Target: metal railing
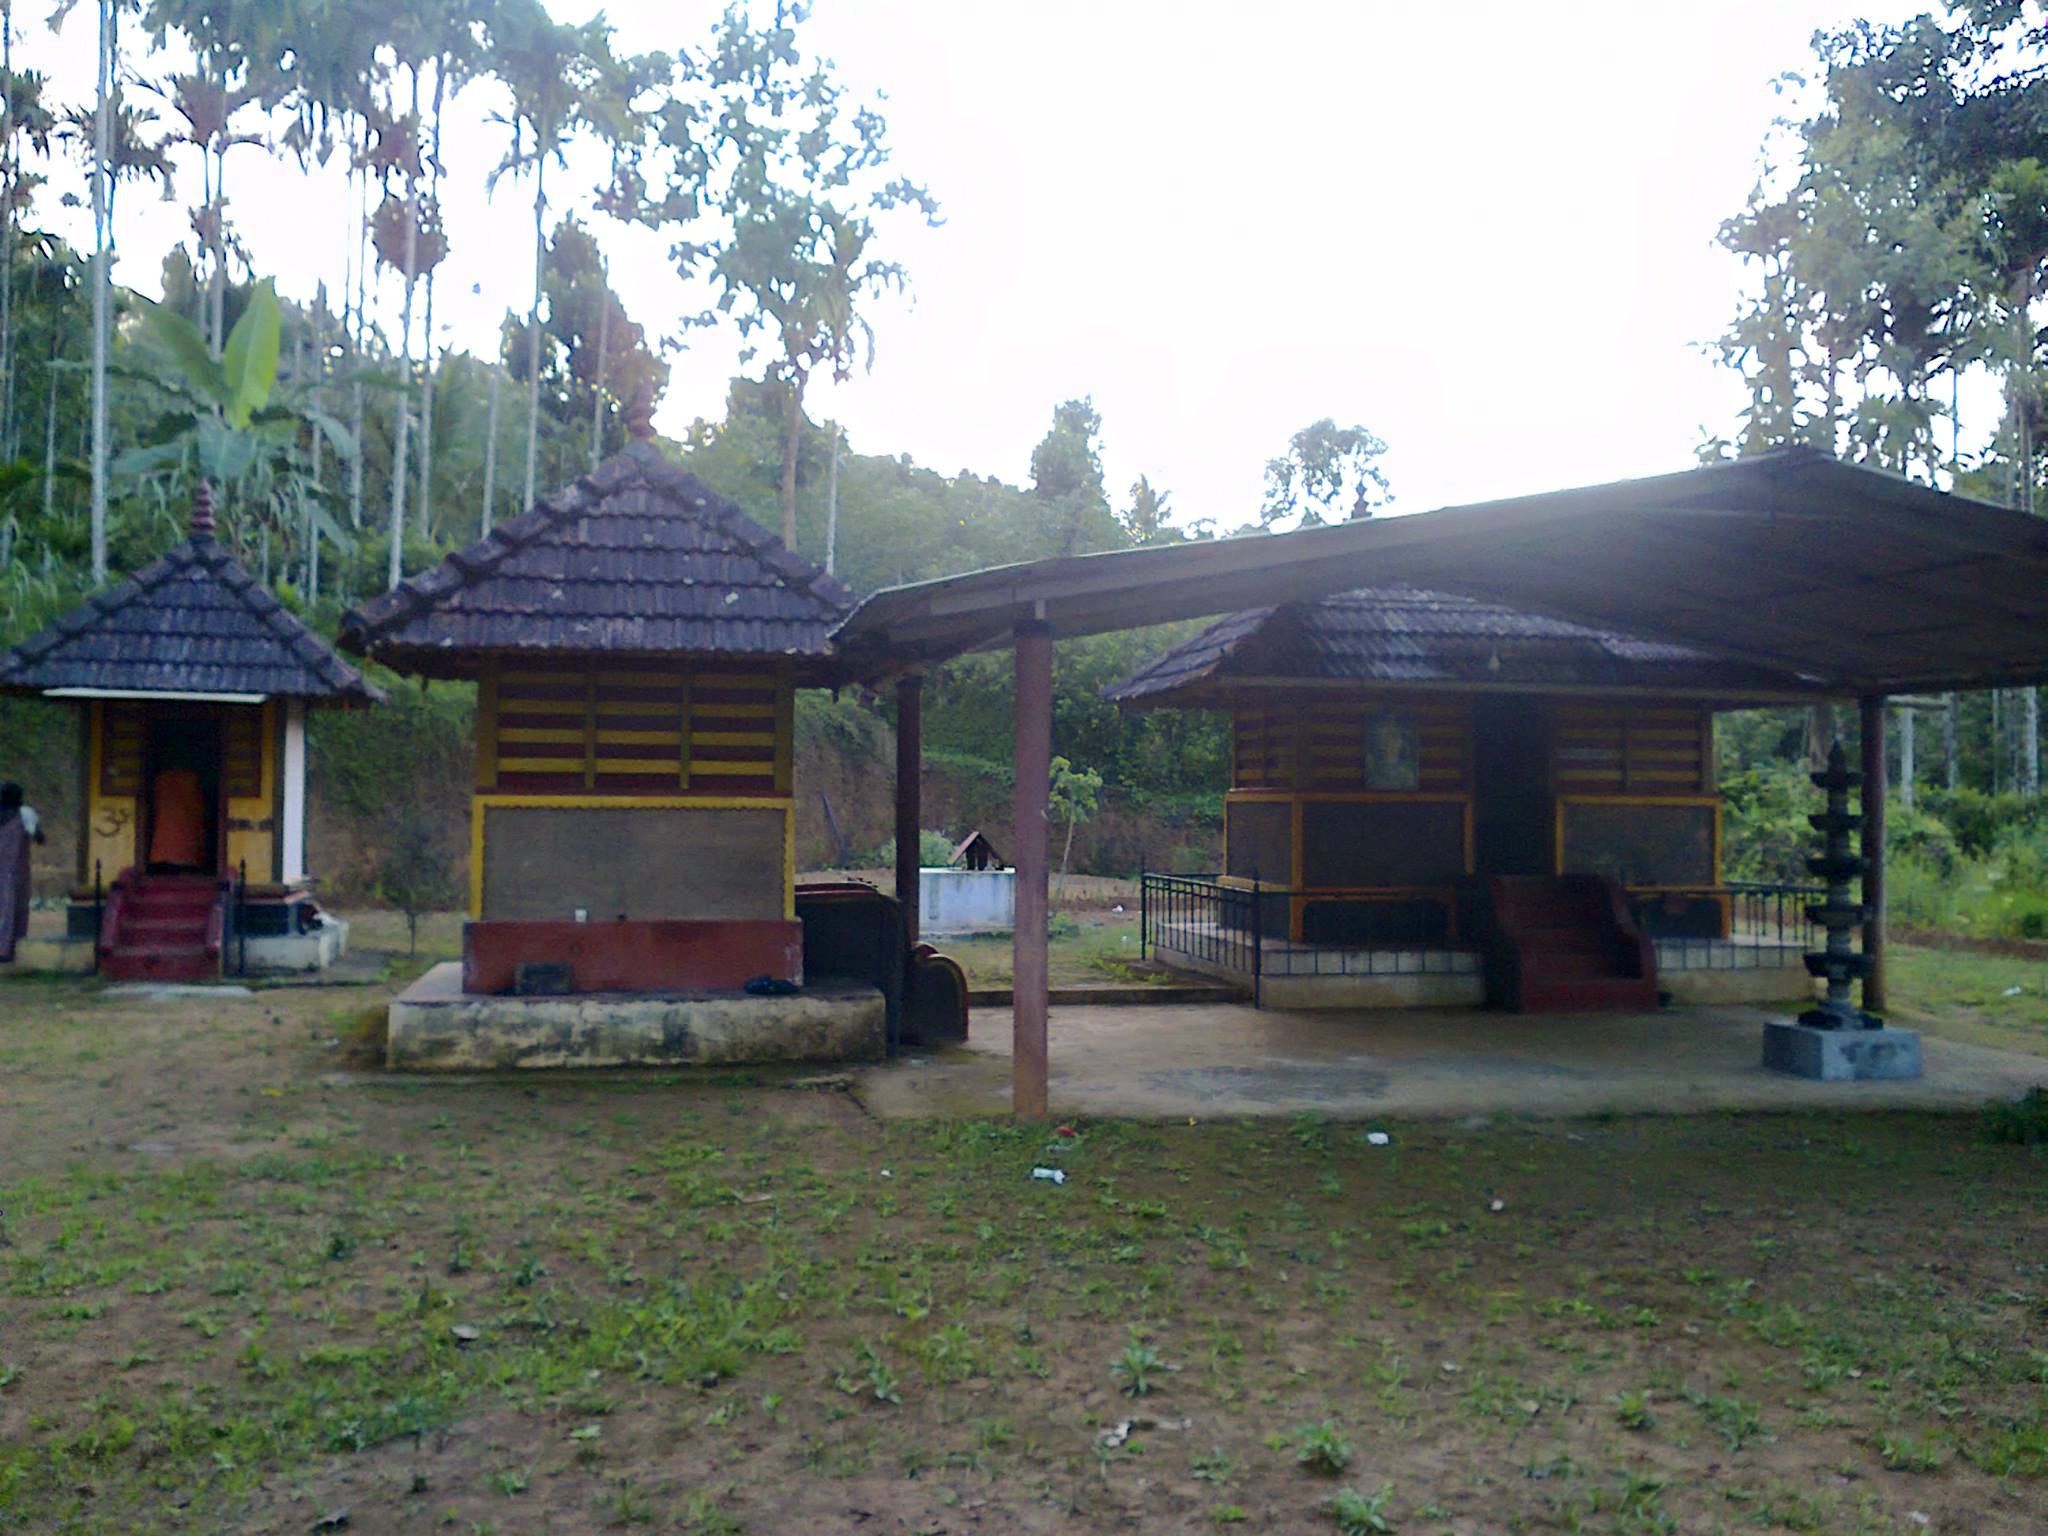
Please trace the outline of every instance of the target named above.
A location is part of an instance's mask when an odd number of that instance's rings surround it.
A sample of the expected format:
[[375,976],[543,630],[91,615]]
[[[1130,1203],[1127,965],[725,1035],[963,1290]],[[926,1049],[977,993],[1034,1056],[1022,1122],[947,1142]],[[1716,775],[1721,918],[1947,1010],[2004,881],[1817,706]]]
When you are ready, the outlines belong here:
[[1206,967],[1251,977],[1255,1006],[1259,1000],[1263,955],[1255,921],[1263,891],[1256,879],[1247,886],[1223,885],[1217,878],[1143,873],[1140,882],[1140,957],[1152,958],[1162,947]]
[[1800,956],[1819,945],[1820,932],[1807,916],[1806,906],[1824,893],[1818,887],[1779,882],[1734,881],[1675,894],[1720,899],[1728,905],[1727,935],[1653,934],[1661,968],[1674,971],[1783,969],[1801,966]]
[[[1145,872],[1140,877],[1140,955],[1157,959],[1162,951],[1196,969],[1248,979],[1256,1004],[1267,976],[1302,977],[1452,975],[1481,969],[1480,944],[1404,939],[1340,942],[1291,942],[1285,922],[1293,897],[1316,894],[1250,880],[1228,882],[1215,875],[1168,875]],[[1725,900],[1729,917],[1728,934],[1654,936],[1660,963],[1671,970],[1747,970],[1798,966],[1802,954],[1818,946],[1819,932],[1806,915],[1806,906],[1823,894],[1818,887],[1774,882],[1728,882],[1680,894]]]
[[1221,876],[1144,874],[1140,882],[1141,957],[1156,958],[1163,951],[1198,969],[1249,979],[1256,1006],[1266,977],[1383,977],[1477,973],[1481,965],[1475,947],[1426,938],[1296,942],[1287,937],[1294,898],[1322,894],[1250,880],[1226,882]]

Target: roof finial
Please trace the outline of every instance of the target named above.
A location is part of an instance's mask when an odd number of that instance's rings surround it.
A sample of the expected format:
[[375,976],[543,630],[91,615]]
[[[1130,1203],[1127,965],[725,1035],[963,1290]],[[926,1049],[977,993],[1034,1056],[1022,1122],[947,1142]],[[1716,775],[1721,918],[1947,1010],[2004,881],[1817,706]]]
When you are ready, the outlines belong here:
[[643,379],[627,402],[624,413],[625,429],[633,441],[650,441],[654,438],[653,415],[655,400],[652,382]]
[[202,477],[198,483],[192,501],[189,530],[191,538],[212,538],[216,531],[212,494],[209,480]]

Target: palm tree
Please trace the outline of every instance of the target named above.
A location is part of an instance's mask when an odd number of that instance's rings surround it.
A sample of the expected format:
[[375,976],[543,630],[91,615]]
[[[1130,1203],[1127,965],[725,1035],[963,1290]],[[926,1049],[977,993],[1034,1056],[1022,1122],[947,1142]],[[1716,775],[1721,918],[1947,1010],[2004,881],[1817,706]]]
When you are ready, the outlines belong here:
[[530,166],[534,169],[534,287],[527,325],[528,419],[523,506],[529,512],[535,503],[540,392],[541,310],[546,276],[546,170],[550,159],[561,163],[568,143],[577,131],[588,127],[613,140],[633,132],[632,100],[639,81],[612,53],[609,27],[601,18],[579,26],[555,23],[536,0],[505,0],[491,20],[491,68],[510,89],[514,98],[512,143],[490,181]]

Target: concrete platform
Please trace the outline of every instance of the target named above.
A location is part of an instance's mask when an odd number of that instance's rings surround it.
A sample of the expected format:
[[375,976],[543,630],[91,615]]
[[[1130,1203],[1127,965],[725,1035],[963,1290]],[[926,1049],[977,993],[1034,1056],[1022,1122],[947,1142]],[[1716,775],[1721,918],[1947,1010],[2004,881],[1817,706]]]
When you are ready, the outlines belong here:
[[1762,1057],[1765,1066],[1774,1071],[1824,1082],[1910,1081],[1924,1076],[1924,1056],[1921,1037],[1916,1030],[1887,1027],[1880,1029],[1821,1029],[1790,1019],[1772,1019],[1764,1025]]
[[350,928],[346,921],[323,913],[319,925],[309,932],[280,935],[250,936],[245,939],[246,969],[249,974],[283,974],[315,972],[327,969],[346,953]]
[[820,983],[785,998],[734,994],[591,994],[563,997],[495,996],[463,993],[459,961],[435,966],[392,1001],[388,1017],[386,1066],[413,1071],[696,1065],[807,1061],[880,1061],[887,1051],[885,1004],[879,990],[850,984]]
[[[1925,1076],[1908,1082],[1816,1082],[1768,1071],[1759,1057],[1762,1025],[1782,1012],[1748,1007],[1702,1007],[1642,1014],[1522,1015],[1447,1009],[1339,1014],[1223,1006],[1054,1008],[1049,1019],[1050,1101],[1056,1115],[1122,1114],[1176,1119],[1313,1112],[1337,1117],[1454,1118],[1477,1114],[1549,1116],[1823,1108],[1970,1110],[2048,1082],[2048,1059],[1923,1037]],[[980,1014],[968,1045],[860,1070],[857,1092],[872,1111],[893,1117],[1008,1112],[1010,1020],[998,1011]]]

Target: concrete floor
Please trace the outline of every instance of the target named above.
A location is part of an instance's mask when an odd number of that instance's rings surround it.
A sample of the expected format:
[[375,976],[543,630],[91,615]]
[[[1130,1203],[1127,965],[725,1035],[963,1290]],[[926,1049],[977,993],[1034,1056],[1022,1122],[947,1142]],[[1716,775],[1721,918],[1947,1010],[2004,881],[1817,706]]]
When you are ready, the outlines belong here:
[[[1760,1064],[1762,1023],[1773,1011],[1754,1007],[1691,1007],[1651,1014],[1518,1016],[1480,1011],[1285,1012],[1229,1005],[1055,1007],[1050,1019],[1050,1100],[1056,1114],[1186,1118],[1312,1112],[1343,1117],[1438,1118],[1482,1114],[1682,1113],[1716,1109],[1867,1108],[1971,1108],[2048,1083],[2048,1060],[1925,1037],[1925,1077],[1909,1083],[1822,1084],[1767,1073]],[[1009,1106],[1011,1020],[1006,1009],[976,1011],[969,1045],[858,1070],[858,1094],[872,1110],[887,1117],[1002,1112]]]

